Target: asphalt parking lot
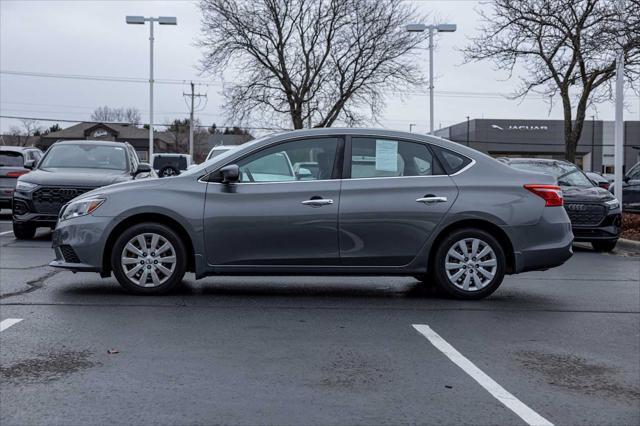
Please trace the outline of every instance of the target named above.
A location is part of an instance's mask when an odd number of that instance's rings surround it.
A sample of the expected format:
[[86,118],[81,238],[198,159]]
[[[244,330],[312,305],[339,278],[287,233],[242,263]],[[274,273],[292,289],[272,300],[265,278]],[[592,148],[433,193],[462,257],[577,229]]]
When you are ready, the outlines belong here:
[[457,424],[587,424],[636,425],[640,423],[640,257],[625,250],[609,256],[576,246],[576,255],[561,268],[509,277],[493,296],[480,302],[461,302],[440,297],[411,278],[335,277],[217,277],[196,281],[189,274],[181,291],[161,298],[125,295],[113,279],[101,280],[97,274],[78,274],[50,269],[47,264],[52,257],[50,233],[40,232],[35,241],[15,241],[6,215],[0,216],[0,425],[66,424]]

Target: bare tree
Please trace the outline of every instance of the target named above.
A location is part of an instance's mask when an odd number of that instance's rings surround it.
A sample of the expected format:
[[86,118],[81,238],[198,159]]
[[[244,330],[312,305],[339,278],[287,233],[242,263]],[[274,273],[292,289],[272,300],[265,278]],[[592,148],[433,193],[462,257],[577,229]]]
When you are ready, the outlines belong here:
[[423,20],[409,4],[391,0],[200,0],[203,34],[199,42],[204,52],[200,70],[212,74],[232,67],[237,78],[225,91],[228,99],[225,106],[230,118],[240,123],[250,118],[272,118],[280,122],[288,122],[297,129],[307,126],[328,127],[340,120],[348,124],[360,123],[364,118],[362,111],[367,110],[374,119],[384,108],[384,91],[414,86],[421,82],[421,75],[413,54],[424,35],[408,34],[403,27],[407,23]]
[[637,79],[640,62],[640,0],[628,0],[625,7],[619,8],[617,1],[609,0],[494,0],[490,12],[481,12],[485,24],[480,33],[465,50],[467,60],[493,59],[500,69],[508,69],[510,78],[518,64],[524,68],[526,75],[521,76],[522,86],[515,96],[526,96],[530,91],[547,95],[551,101],[554,96],[559,94],[562,101],[564,120],[565,156],[568,161],[574,162],[578,143],[583,127],[587,106],[611,97],[611,83],[615,73],[617,51],[624,49],[626,79],[631,82]]
[[133,107],[127,108],[122,107],[114,108],[107,106],[103,106],[95,109],[91,115],[91,121],[108,122],[117,122],[128,123],[134,125],[139,125],[141,121],[141,115],[139,110]]
[[17,137],[18,146],[31,146],[36,142],[38,138],[34,138],[34,136],[39,136],[43,129],[43,127],[37,120],[29,119],[20,119],[21,126],[11,126],[9,130],[9,134]]

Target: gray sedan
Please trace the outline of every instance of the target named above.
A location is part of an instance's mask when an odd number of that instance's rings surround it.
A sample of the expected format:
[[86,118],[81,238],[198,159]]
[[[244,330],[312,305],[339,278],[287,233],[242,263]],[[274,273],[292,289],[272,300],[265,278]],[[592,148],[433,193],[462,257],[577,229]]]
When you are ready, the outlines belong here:
[[146,294],[163,293],[179,285],[186,271],[192,271],[197,278],[216,274],[235,275],[294,274],[317,275],[405,275],[436,284],[455,298],[478,299],[492,294],[502,282],[504,275],[550,268],[564,263],[571,255],[572,232],[569,219],[563,207],[562,193],[552,176],[516,170],[472,149],[435,137],[381,130],[332,128],[288,132],[263,137],[214,158],[176,177],[111,185],[89,192],[71,201],[62,210],[52,239],[57,259],[50,265],[77,271],[94,271],[105,277],[113,273],[125,290]]

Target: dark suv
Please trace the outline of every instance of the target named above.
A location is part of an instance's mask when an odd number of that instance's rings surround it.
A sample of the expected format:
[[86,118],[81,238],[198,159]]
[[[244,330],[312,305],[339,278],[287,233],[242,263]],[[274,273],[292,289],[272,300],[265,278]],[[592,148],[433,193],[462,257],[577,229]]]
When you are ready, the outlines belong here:
[[608,191],[595,185],[577,166],[566,161],[543,159],[507,158],[500,158],[499,160],[517,169],[544,173],[554,176],[562,189],[564,198],[564,205],[572,224],[573,233],[576,241],[590,242],[595,250],[608,252],[614,249],[620,234],[621,218],[621,208],[617,199]]
[[129,143],[116,142],[80,140],[82,141],[60,141],[51,146],[30,173],[19,177],[13,195],[13,233],[17,239],[32,239],[37,227],[55,228],[60,208],[72,199],[95,188],[139,178],[155,176],[150,166],[145,163],[140,163],[133,147]]

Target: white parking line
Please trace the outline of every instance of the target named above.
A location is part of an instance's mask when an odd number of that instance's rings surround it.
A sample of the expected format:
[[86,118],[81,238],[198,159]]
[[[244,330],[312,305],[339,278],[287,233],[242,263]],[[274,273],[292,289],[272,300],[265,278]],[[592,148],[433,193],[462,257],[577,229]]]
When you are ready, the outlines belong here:
[[553,424],[523,403],[492,379],[441,337],[427,325],[421,324],[412,324],[417,331],[428,339],[431,343],[454,363],[462,369],[484,388],[493,396],[522,419],[529,425],[553,426]]
[[0,232],[0,236],[9,235],[7,234],[11,234],[14,232],[10,230],[11,231],[8,231]]
[[23,321],[23,319],[15,318],[9,318],[4,320],[0,321],[0,332],[1,332],[18,323],[22,321]]

